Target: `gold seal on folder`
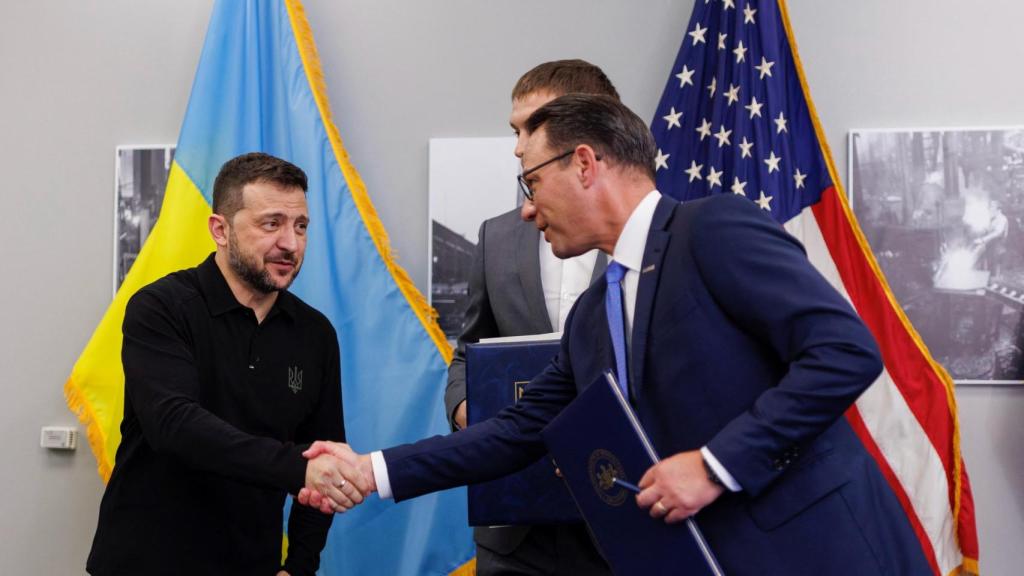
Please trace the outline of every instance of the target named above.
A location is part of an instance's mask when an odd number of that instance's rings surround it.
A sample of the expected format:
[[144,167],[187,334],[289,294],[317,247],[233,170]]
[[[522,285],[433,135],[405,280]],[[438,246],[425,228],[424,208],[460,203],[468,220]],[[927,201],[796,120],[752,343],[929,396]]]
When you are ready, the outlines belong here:
[[629,494],[627,490],[614,483],[615,478],[626,480],[624,468],[618,458],[610,451],[603,449],[596,449],[591,453],[588,464],[588,472],[593,487],[600,499],[610,506],[620,506],[625,502]]

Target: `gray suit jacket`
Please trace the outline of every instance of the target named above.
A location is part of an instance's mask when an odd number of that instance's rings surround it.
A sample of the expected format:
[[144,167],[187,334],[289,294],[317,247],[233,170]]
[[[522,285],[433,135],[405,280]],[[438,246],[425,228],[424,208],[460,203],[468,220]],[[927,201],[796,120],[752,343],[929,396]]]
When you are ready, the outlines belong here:
[[[454,414],[457,407],[466,397],[465,346],[485,338],[541,334],[553,331],[547,311],[540,274],[539,251],[540,235],[534,224],[522,221],[518,208],[482,222],[469,279],[469,302],[462,331],[448,373],[445,402],[449,421],[454,429]],[[508,527],[497,529],[475,529],[474,534],[477,543],[502,554],[508,554],[517,547],[529,531],[529,527]],[[606,257],[602,252],[599,256],[591,281],[601,276],[606,266]]]

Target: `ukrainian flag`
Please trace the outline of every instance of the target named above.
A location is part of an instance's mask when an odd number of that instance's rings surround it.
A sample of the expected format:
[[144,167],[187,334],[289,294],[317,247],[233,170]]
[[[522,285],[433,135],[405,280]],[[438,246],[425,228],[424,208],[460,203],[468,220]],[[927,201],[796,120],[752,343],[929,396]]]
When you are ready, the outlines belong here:
[[[308,205],[311,219],[305,263],[291,291],[328,316],[339,334],[347,438],[356,450],[365,451],[447,432],[442,397],[450,349],[425,299],[393,259],[385,232],[359,176],[349,160],[331,116],[313,36],[302,6],[297,0],[221,0],[214,7],[159,218],[136,261],[64,386],[68,404],[84,423],[103,478],[108,480],[120,439],[119,426],[123,413],[123,375],[120,361],[121,329],[126,301],[139,288],[175,270],[195,266],[215,248],[207,230],[214,178],[223,162],[244,152],[261,151],[283,158],[303,168],[309,177]],[[374,498],[354,510],[336,518],[322,558],[321,574],[468,574],[472,567],[472,539],[466,524],[465,491],[452,490],[398,505]]]

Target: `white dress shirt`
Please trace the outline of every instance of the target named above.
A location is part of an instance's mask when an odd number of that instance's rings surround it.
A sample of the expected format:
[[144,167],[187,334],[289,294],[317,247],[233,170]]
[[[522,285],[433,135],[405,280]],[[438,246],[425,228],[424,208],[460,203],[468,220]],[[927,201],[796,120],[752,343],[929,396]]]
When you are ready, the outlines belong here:
[[[621,283],[625,309],[624,322],[627,350],[631,344],[631,336],[637,293],[645,248],[654,213],[661,196],[657,190],[653,190],[644,197],[631,214],[627,220],[613,250],[612,259],[622,265],[626,271]],[[386,464],[381,452],[373,452],[371,456],[378,495],[382,498],[391,498],[392,494],[387,475]],[[731,491],[739,491],[743,489],[706,447],[701,447],[701,453],[715,473]],[[545,242],[541,242],[542,283],[548,277],[544,277],[544,247],[549,245]],[[591,261],[589,271],[592,272],[594,261]],[[588,253],[578,258],[588,257],[592,253]],[[548,309],[550,317],[552,313],[550,303]],[[562,329],[563,316],[558,327]],[[590,276],[588,271],[587,280],[588,284]],[[546,302],[548,289],[545,289]]]
[[540,273],[547,312],[553,332],[562,332],[565,320],[578,297],[589,287],[597,259],[598,253],[596,249],[575,257],[563,260],[554,255],[551,245],[543,238],[542,233],[538,232],[541,236],[539,244],[539,255]]
[[624,326],[627,348],[631,347],[631,337],[640,272],[648,234],[658,202],[661,196],[656,190],[647,194],[634,210],[626,222],[613,250],[612,259],[622,265],[626,270],[621,282],[624,308]]

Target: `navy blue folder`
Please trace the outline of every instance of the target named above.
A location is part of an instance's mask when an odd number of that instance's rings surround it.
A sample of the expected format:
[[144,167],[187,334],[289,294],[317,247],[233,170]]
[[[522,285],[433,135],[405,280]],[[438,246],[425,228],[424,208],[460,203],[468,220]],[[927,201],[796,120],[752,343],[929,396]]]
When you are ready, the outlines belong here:
[[604,557],[616,574],[660,574],[664,573],[720,576],[722,572],[693,518],[678,524],[668,524],[650,517],[647,511],[637,506],[634,493],[614,483],[615,478],[635,485],[658,458],[637,417],[619,390],[612,372],[606,372],[588,387],[543,430],[542,434],[547,447],[559,466],[572,494]]
[[[555,475],[551,459],[545,456],[524,470],[497,480],[468,486],[468,510],[469,524],[473,526],[560,524],[582,522],[581,517],[563,481]],[[486,420],[517,401],[527,383],[544,370],[559,350],[559,341],[483,343],[466,345],[467,420],[469,425]]]

